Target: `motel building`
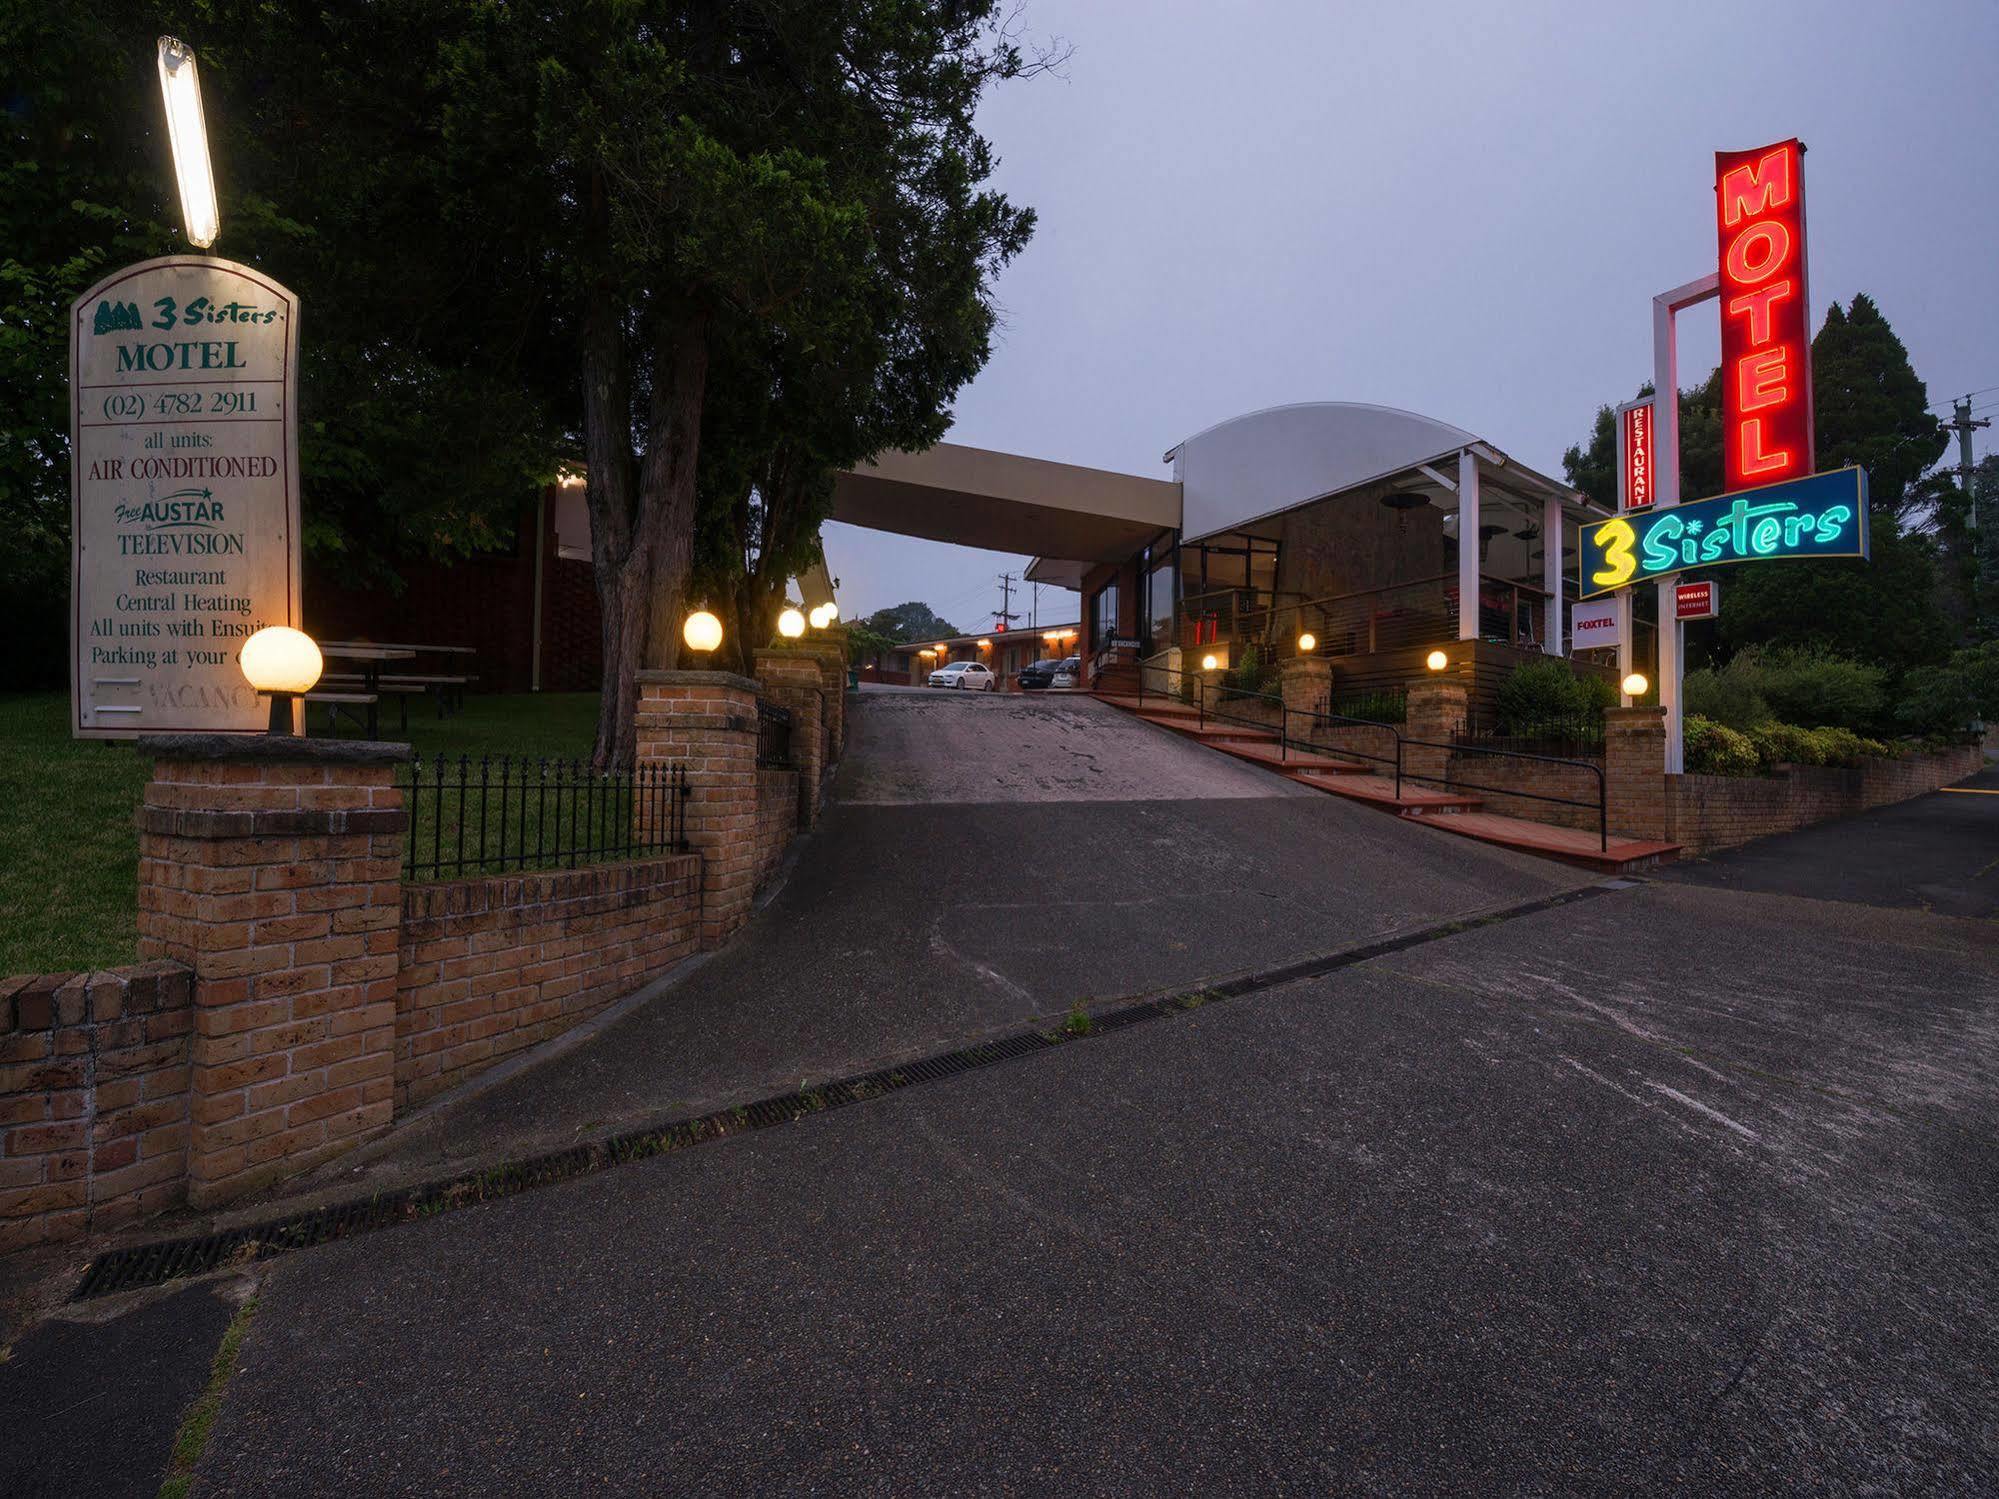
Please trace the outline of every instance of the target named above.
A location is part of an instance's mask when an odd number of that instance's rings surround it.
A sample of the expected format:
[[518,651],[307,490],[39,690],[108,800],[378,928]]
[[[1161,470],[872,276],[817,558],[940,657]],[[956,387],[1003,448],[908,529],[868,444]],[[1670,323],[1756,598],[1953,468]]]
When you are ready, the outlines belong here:
[[1018,690],[1017,673],[1037,660],[1065,658],[1080,653],[1081,626],[1076,622],[1029,627],[999,628],[981,635],[968,635],[899,645],[879,657],[858,663],[860,683],[925,685],[929,673],[954,661],[978,660],[993,670],[1002,691]]
[[[831,518],[851,525],[980,548],[1033,554],[1028,579],[1080,592],[1082,617],[1073,623],[912,643],[859,665],[862,683],[921,683],[948,660],[984,659],[1010,690],[1020,669],[1038,657],[1081,657],[1084,686],[1130,686],[1133,667],[1145,667],[1148,687],[1164,691],[1210,658],[1227,668],[1253,647],[1264,665],[1298,654],[1301,635],[1332,665],[1333,692],[1342,699],[1398,689],[1425,674],[1425,657],[1442,646],[1478,713],[1515,666],[1542,655],[1570,655],[1579,527],[1608,516],[1578,492],[1512,458],[1493,441],[1431,417],[1366,403],[1315,402],[1272,408],[1229,419],[1183,439],[1164,454],[1171,478],[1148,477],[945,443],[917,452],[893,451],[836,479]],[[591,544],[580,469],[573,466],[522,525],[543,544],[489,567],[530,610],[520,633],[534,648],[535,686],[555,679],[543,656],[578,678],[595,670],[596,616],[586,577]],[[836,601],[824,566],[796,580],[805,605]],[[1615,680],[1614,653],[1587,651],[1575,664]],[[1642,633],[1633,652],[1642,667],[1652,656]],[[482,661],[509,660],[496,645]]]
[[[1032,653],[1081,655],[1087,685],[1129,685],[1135,666],[1161,691],[1211,657],[1224,668],[1253,648],[1265,664],[1298,654],[1301,635],[1313,637],[1312,654],[1331,659],[1338,696],[1397,690],[1425,673],[1425,657],[1443,646],[1476,708],[1516,666],[1542,655],[1569,655],[1579,527],[1607,516],[1577,491],[1515,460],[1486,438],[1417,413],[1360,403],[1322,402],[1277,407],[1234,418],[1187,437],[1166,452],[1170,480],[1098,470],[945,443],[921,452],[894,452],[839,478],[832,518],[851,524],[984,548],[1035,552],[1027,578],[1081,593],[1080,643],[1025,641]],[[981,653],[989,636],[927,643],[933,664]],[[1577,664],[1614,678],[1612,658],[1594,653]],[[884,671],[910,670],[908,656]]]

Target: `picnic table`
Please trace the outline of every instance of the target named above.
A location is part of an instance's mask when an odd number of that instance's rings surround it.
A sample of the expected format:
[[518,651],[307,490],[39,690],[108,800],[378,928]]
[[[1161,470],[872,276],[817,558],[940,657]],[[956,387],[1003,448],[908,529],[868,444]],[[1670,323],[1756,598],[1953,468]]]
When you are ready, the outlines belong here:
[[355,669],[325,672],[317,689],[305,696],[308,703],[321,703],[329,710],[329,726],[337,733],[341,712],[346,711],[372,740],[379,734],[379,705],[384,695],[397,698],[401,730],[408,731],[407,701],[410,697],[428,695],[434,699],[440,718],[463,706],[464,690],[479,679],[474,673],[442,671],[407,673],[385,671],[383,666],[432,655],[447,657],[477,655],[474,647],[410,642],[321,641],[321,653],[326,660],[352,663]]
[[381,667],[384,662],[413,659],[418,653],[418,647],[360,642],[320,642],[321,656],[328,660],[354,661],[360,663],[361,689],[359,693],[337,692],[307,693],[307,701],[325,703],[336,720],[341,705],[365,707],[365,733],[371,741],[378,737],[378,717],[381,686]]

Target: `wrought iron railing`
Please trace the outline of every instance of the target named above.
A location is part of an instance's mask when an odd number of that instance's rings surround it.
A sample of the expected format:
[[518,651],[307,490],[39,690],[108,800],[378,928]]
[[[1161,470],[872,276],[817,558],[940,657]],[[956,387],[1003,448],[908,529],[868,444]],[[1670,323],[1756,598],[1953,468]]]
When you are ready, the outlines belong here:
[[408,823],[404,877],[414,881],[437,881],[474,875],[561,868],[685,850],[686,773],[680,764],[647,764],[628,772],[598,772],[579,759],[499,755],[412,758],[403,785]]
[[1468,747],[1497,749],[1569,758],[1599,758],[1605,749],[1602,712],[1571,714],[1549,714],[1503,721],[1483,720],[1474,708],[1464,728],[1453,735],[1453,742]]
[[787,769],[793,767],[792,748],[793,718],[790,709],[758,699],[758,725],[759,729],[757,767]]

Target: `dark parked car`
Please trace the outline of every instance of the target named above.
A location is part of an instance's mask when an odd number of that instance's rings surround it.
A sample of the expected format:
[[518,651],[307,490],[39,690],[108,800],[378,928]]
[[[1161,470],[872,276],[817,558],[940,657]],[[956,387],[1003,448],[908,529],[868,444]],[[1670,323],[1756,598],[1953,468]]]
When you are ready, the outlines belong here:
[[1053,659],[1044,659],[1033,662],[1021,670],[1017,677],[1018,686],[1024,690],[1049,688],[1057,669],[1064,663]]

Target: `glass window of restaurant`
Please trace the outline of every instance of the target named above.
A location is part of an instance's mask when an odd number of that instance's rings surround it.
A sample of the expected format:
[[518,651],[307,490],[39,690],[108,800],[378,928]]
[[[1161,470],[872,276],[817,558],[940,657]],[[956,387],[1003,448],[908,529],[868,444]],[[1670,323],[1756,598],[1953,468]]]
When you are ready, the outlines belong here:
[[1091,649],[1101,651],[1117,633],[1119,596],[1117,583],[1113,580],[1091,597],[1089,618]]
[[1187,633],[1183,646],[1235,638],[1237,618],[1270,609],[1274,601],[1279,552],[1278,541],[1239,534],[1224,534],[1199,543],[1179,547],[1182,615]]
[[1174,625],[1176,606],[1176,583],[1178,562],[1175,548],[1170,542],[1149,548],[1147,554],[1146,608],[1142,612],[1142,628],[1146,637],[1145,650],[1148,655],[1166,649],[1174,643]]

